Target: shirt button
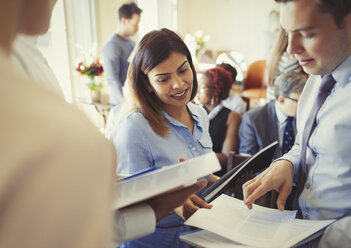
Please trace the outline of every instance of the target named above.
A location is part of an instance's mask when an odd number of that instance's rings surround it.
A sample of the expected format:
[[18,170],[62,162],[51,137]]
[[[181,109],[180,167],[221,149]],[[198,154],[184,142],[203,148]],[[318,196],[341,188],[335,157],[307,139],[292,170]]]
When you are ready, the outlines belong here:
[[318,154],[316,153],[318,152],[312,151],[312,155],[313,157],[317,157]]
[[318,124],[317,121],[314,121],[313,124],[314,129]]
[[306,189],[310,189],[310,185],[311,187],[310,183],[307,182],[305,185]]
[[194,147],[191,149],[194,151],[197,149]]

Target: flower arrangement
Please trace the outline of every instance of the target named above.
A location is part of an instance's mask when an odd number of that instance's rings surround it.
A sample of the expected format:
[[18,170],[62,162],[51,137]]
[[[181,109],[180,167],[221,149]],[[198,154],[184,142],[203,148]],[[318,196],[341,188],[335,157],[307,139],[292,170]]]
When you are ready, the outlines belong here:
[[97,46],[93,46],[87,53],[83,51],[81,56],[78,60],[75,70],[82,76],[84,76],[88,78],[87,83],[86,83],[89,90],[93,91],[97,91],[101,90],[103,86],[100,82],[99,78],[103,73],[103,67],[101,61],[101,59],[97,56],[96,47]]
[[201,54],[205,52],[205,46],[208,41],[209,41],[210,37],[209,35],[205,35],[203,31],[201,30],[199,30],[192,34],[187,33],[184,39],[184,41],[188,47],[194,59],[198,62],[199,62],[199,58]]

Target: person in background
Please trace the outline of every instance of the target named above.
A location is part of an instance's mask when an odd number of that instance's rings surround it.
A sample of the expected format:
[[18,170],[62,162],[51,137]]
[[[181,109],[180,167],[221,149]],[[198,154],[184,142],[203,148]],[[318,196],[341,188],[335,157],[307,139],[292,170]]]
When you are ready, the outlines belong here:
[[115,105],[122,103],[123,99],[123,93],[122,88],[126,79],[129,63],[128,59],[134,48],[135,42],[129,38],[137,33],[138,29],[142,10],[133,2],[122,5],[118,11],[118,15],[120,23],[116,32],[107,40],[102,49],[102,53],[104,73],[107,83],[110,89],[110,104]]
[[278,77],[275,82],[275,101],[272,101],[263,106],[251,110],[244,114],[239,131],[239,138],[240,144],[239,149],[239,153],[243,153],[252,155],[273,142],[277,141],[280,143],[273,156],[274,160],[289,151],[294,143],[296,134],[296,119],[297,103],[304,86],[307,79],[306,75],[302,73],[292,72],[287,72]]
[[[124,114],[114,127],[111,138],[119,155],[117,162],[117,174],[131,174],[149,168],[175,164],[181,158],[188,160],[212,151],[212,142],[208,131],[209,125],[206,111],[201,107],[190,102],[196,94],[198,85],[195,71],[190,52],[181,38],[175,33],[167,29],[156,30],[145,35],[139,43],[134,57],[130,65],[127,82],[130,87],[132,108]],[[136,240],[125,243],[120,247],[189,247],[178,238],[181,232],[189,231],[191,227],[183,225],[184,220],[200,207],[210,208],[210,206],[194,194],[176,214],[171,214],[162,219],[157,225],[156,231],[152,234]]]
[[286,72],[292,71],[304,73],[301,66],[299,65],[298,61],[294,56],[287,53],[286,51],[288,43],[288,39],[285,31],[281,28],[280,28],[274,45],[267,60],[267,64],[265,69],[264,78],[264,82],[267,87],[267,98],[269,101],[275,99],[274,94],[274,87],[275,79],[280,75]]
[[[244,112],[244,102],[240,96],[236,94],[231,90],[229,90],[229,94],[227,98],[222,100],[222,102],[223,106],[242,115]],[[236,69],[234,67],[227,63],[223,63],[216,66],[221,67],[230,72],[232,76],[232,79],[233,85],[236,81],[237,72]]]
[[206,111],[207,111],[210,122],[209,130],[213,145],[213,150],[216,154],[222,166],[222,170],[214,174],[221,177],[226,171],[229,152],[233,151],[237,152],[239,143],[238,132],[241,120],[241,116],[236,112],[232,111],[224,106],[222,100],[227,98],[232,86],[232,77],[231,73],[221,67],[216,67],[206,71],[199,80],[198,94],[196,96],[196,102],[202,104]]
[[351,201],[349,201],[351,189],[351,155],[350,151],[351,133],[351,108],[347,107],[351,105],[351,82],[350,78],[351,70],[351,2],[343,0],[293,0],[287,1],[277,0],[280,4],[280,22],[288,37],[288,46],[287,51],[297,59],[305,72],[311,75],[308,80],[300,98],[297,111],[297,135],[295,144],[291,150],[278,160],[274,161],[266,171],[244,184],[243,189],[245,198],[244,203],[251,209],[254,201],[268,191],[275,190],[279,192],[277,203],[278,209],[283,210],[293,184],[296,183],[297,195],[295,199],[295,209],[299,210],[299,217],[311,220],[339,219],[329,227],[318,245],[322,247],[349,247],[351,240]]
[[[0,0],[0,70],[1,74],[0,109],[1,116],[5,116],[0,125],[1,168],[0,179],[0,247],[26,247],[30,248],[45,247],[73,247],[80,248],[111,247],[111,229],[113,222],[111,208],[113,193],[113,172],[116,156],[112,144],[107,141],[78,109],[64,101],[62,97],[31,79],[27,74],[19,73],[10,62],[13,41],[18,33],[32,36],[42,34],[48,30],[50,19],[56,0],[37,0],[33,1],[17,0]],[[200,189],[205,180],[201,180],[194,185],[182,190],[157,197],[132,208],[127,208],[120,212],[118,222],[114,223],[119,233],[114,233],[115,239],[124,240],[152,232],[156,221],[184,202],[190,194]],[[144,224],[137,230],[131,226],[133,215],[139,225],[141,220]]]

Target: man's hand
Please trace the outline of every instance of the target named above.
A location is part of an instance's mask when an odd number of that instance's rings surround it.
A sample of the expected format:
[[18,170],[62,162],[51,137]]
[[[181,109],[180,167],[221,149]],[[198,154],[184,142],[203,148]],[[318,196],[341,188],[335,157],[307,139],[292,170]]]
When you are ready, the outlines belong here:
[[205,208],[209,209],[212,208],[212,205],[206,202],[196,195],[194,194],[190,196],[183,205],[175,209],[175,213],[176,213],[185,220],[187,219],[193,214],[200,208]]
[[276,190],[279,194],[277,201],[277,206],[279,210],[283,211],[287,197],[288,197],[292,190],[294,167],[292,163],[286,160],[280,160],[270,165],[270,167],[259,175],[247,182],[243,186],[244,202],[249,209],[252,209],[252,205],[255,201],[257,199],[265,194],[269,191]]
[[[202,179],[198,181],[193,185],[177,191],[169,193],[164,194],[160,196],[156,197],[153,198],[146,202],[153,208],[156,216],[156,222],[157,222],[163,217],[168,214],[176,208],[184,204],[192,194],[198,191],[202,188],[207,185],[207,181],[206,179]],[[187,210],[186,216],[187,215],[189,214],[191,210]]]

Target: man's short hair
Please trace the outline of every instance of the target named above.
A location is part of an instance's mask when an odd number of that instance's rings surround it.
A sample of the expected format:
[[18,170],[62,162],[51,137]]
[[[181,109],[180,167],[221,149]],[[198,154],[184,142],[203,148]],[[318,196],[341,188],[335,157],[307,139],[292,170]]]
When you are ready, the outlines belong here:
[[[351,12],[351,1],[349,0],[314,0],[319,7],[322,13],[328,13],[332,14],[336,23],[339,28],[342,28],[344,24],[343,22],[345,17]],[[275,0],[276,2],[281,3],[285,3],[290,2],[295,0]]]
[[135,14],[140,15],[142,11],[134,2],[129,2],[131,3],[123,4],[118,10],[118,16],[120,21],[122,18],[131,19],[134,13]]
[[301,93],[303,89],[308,77],[306,74],[298,72],[286,72],[277,77],[275,81],[274,90],[274,95],[277,100],[279,96],[288,97],[293,93]]

